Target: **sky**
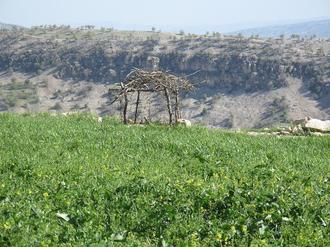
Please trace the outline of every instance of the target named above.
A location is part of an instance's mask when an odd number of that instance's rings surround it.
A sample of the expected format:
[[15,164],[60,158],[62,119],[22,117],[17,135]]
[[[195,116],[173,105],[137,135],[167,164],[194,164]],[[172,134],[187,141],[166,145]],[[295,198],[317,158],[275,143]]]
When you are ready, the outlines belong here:
[[330,17],[330,0],[94,0],[90,1],[84,0],[0,0],[0,22],[16,24],[28,27],[30,26],[46,24],[66,24],[74,26],[88,24],[99,26],[111,26],[118,29],[144,29],[154,27],[158,29],[176,29],[183,30],[192,28],[199,29],[206,31],[234,31],[234,29],[241,29],[251,27],[279,24],[284,24],[296,21]]

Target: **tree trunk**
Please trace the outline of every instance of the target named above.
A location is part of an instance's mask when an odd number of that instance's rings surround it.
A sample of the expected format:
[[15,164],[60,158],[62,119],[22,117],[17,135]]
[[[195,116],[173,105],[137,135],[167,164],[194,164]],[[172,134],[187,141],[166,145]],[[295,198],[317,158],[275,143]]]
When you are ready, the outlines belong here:
[[124,96],[124,107],[123,112],[124,124],[127,124],[128,122],[127,116],[128,100],[127,93],[125,93]]
[[182,117],[180,115],[179,102],[179,94],[178,90],[175,94],[175,121],[177,124],[177,120]]
[[165,95],[167,103],[168,112],[169,116],[169,124],[172,124],[172,115],[173,115],[172,111],[171,102],[171,98],[167,88],[164,88]]
[[135,113],[134,122],[136,125],[138,114],[138,108],[140,101],[140,91],[137,91],[137,97],[136,104]]

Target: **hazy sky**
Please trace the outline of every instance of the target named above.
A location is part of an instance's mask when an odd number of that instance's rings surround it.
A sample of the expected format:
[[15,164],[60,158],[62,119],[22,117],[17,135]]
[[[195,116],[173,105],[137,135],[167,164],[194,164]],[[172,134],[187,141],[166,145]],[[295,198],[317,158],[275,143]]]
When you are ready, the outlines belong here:
[[330,17],[330,0],[90,0],[0,0],[0,22],[12,23],[27,26],[45,24],[66,24],[77,25],[89,23],[103,25],[103,24],[112,25],[116,28],[123,26],[127,27],[152,26],[160,27],[169,26],[183,28],[187,27],[200,26],[212,28],[216,26],[227,27],[233,26],[242,27],[254,24],[260,25],[264,24],[266,25],[285,21],[316,18],[321,17]]

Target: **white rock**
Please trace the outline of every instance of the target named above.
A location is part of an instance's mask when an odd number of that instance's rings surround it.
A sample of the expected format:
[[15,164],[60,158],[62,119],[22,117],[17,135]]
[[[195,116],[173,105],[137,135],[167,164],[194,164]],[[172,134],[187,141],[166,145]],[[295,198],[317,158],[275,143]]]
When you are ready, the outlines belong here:
[[56,213],[56,216],[66,221],[70,221],[70,219],[68,215],[69,214],[63,213],[58,213],[60,212]]
[[282,130],[278,133],[281,135],[290,135],[291,133],[290,132],[285,130]]
[[71,115],[78,114],[78,112],[63,112],[62,114],[63,116],[67,116]]
[[330,132],[330,120],[323,121],[318,119],[307,118],[305,123],[304,126],[307,129],[314,130],[322,132]]
[[186,119],[178,119],[177,122],[177,124],[180,124],[185,126],[186,127],[191,127],[192,126],[191,121],[190,121]]

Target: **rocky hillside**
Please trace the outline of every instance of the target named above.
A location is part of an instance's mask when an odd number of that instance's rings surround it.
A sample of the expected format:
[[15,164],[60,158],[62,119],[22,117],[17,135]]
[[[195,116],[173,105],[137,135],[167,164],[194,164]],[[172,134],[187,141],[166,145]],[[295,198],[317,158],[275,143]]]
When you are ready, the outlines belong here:
[[[198,122],[214,126],[229,127],[257,127],[282,122],[288,122],[293,119],[307,115],[320,118],[328,118],[330,103],[330,39],[303,38],[295,37],[289,38],[265,39],[254,37],[246,38],[239,36],[223,36],[217,33],[207,36],[150,32],[131,32],[108,29],[94,30],[91,26],[75,29],[68,27],[49,26],[24,30],[0,31],[0,110],[5,111],[67,111],[71,110],[94,111],[100,114],[117,114],[120,106],[109,106],[111,96],[106,92],[110,84],[121,81],[132,68],[157,69],[168,70],[177,75],[192,75],[188,78],[198,86],[196,92],[184,96],[183,104],[185,108],[184,116]],[[146,113],[155,118],[162,115],[157,99],[151,98],[145,104]]]

